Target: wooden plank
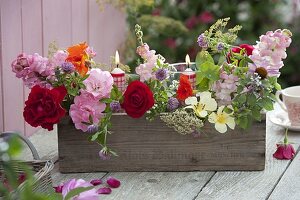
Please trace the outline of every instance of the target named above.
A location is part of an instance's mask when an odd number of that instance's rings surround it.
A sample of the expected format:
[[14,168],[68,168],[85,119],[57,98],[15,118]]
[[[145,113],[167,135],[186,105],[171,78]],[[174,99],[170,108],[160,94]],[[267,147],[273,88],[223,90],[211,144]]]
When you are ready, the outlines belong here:
[[88,42],[88,4],[89,2],[88,1],[76,0],[72,0],[71,5],[72,3],[72,43],[75,44],[76,44],[80,42],[84,42],[84,41]]
[[229,199],[266,199],[276,185],[278,180],[284,172],[289,164],[290,161],[283,161],[274,159],[272,155],[276,149],[276,143],[283,140],[284,130],[280,127],[274,125],[268,121],[267,126],[267,142],[266,163],[266,167],[264,171],[258,172],[217,172],[215,176],[211,180],[202,190],[199,195],[196,199]]
[[[22,0],[22,24],[23,52],[27,53],[28,54],[38,53],[43,56],[43,36],[42,29],[43,31],[42,24],[42,0]],[[34,128],[25,122],[25,135],[28,136],[32,135],[32,134],[38,130],[40,130],[38,128]],[[23,103],[27,100],[30,90],[25,86],[24,87],[24,98]]]
[[[3,64],[2,66],[3,59],[2,53],[3,55],[2,48],[2,27],[1,12],[1,8],[0,9],[0,92],[1,96],[0,97],[0,132],[3,132],[4,130],[4,117],[3,100],[3,84],[2,80],[3,72]],[[2,0],[0,0],[0,7],[3,7],[2,6]]]
[[128,173],[121,172],[117,173],[109,173],[106,177],[111,176],[116,178],[121,181],[121,187],[117,189],[107,196],[101,196],[101,198],[106,200],[110,199],[114,199],[147,200],[184,200],[182,199],[190,200],[194,199],[202,188],[211,178],[214,174],[214,172],[179,172],[181,173],[173,172],[130,172]]
[[[230,131],[226,134],[218,134],[210,123],[202,128],[203,136],[200,138],[195,138],[190,135],[181,135],[168,127],[161,120],[157,119],[152,122],[146,121],[145,118],[133,119],[125,115],[116,115],[112,117],[113,133],[108,139],[108,145],[120,155],[117,157],[113,157],[109,160],[103,161],[98,157],[98,153],[101,148],[98,144],[87,141],[87,134],[75,129],[70,118],[64,118],[58,126],[58,142],[60,166],[61,172],[81,172],[104,171],[169,171],[222,170],[263,170],[265,166],[265,123],[255,123],[249,133],[242,134],[240,129]],[[90,165],[86,165],[90,160],[94,160]]]
[[14,73],[11,70],[11,63],[17,56],[22,50],[22,34],[21,7],[21,0],[10,0],[8,1],[3,1],[1,7],[1,26],[2,52],[2,74],[3,92],[4,118],[4,129],[8,131],[16,131],[24,133],[24,122],[22,114],[23,112],[23,99],[24,93],[22,80],[16,78]]
[[[89,0],[89,42],[90,46],[93,46],[95,50],[98,54],[95,58],[96,61],[109,64],[111,56],[115,55],[115,52],[119,47],[126,39],[126,26],[127,26],[125,14],[121,12],[112,6],[110,5],[106,5],[103,11],[100,11],[99,7],[94,0]],[[98,39],[101,38],[101,40]]]
[[[43,41],[44,55],[47,56],[48,48],[49,43],[56,41],[60,47],[64,48],[70,46],[72,43],[72,19],[71,4],[71,0],[63,0],[65,1],[57,0],[43,0],[42,3],[43,28]],[[81,31],[81,27],[78,27],[78,31]]]
[[[272,193],[268,199],[271,200],[279,200],[284,199],[295,200],[299,200],[300,196],[300,157],[299,148],[297,154],[281,178],[279,182],[274,189]],[[300,136],[298,131],[298,133],[294,133],[290,132],[290,136],[289,137],[291,141],[292,142],[296,142],[299,146],[300,140]],[[284,162],[286,161],[281,161]]]

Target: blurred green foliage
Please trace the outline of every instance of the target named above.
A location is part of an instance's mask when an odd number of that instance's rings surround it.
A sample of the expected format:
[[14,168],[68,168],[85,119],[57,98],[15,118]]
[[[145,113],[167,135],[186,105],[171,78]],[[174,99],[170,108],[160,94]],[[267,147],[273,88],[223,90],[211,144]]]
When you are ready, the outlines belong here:
[[269,30],[275,30],[279,28],[290,28],[294,35],[292,45],[288,51],[288,57],[285,61],[285,65],[282,70],[282,76],[279,81],[284,86],[300,84],[299,65],[300,61],[298,45],[300,41],[300,31],[295,28],[299,27],[295,23],[300,20],[294,20],[287,24],[282,20],[287,13],[283,12],[281,8],[284,6],[291,10],[293,5],[286,5],[290,1],[284,0],[210,0],[193,1],[189,0],[157,0],[152,2],[150,1],[141,1],[148,3],[134,4],[134,7],[130,4],[125,5],[129,27],[128,37],[123,56],[127,59],[127,63],[131,66],[135,67],[137,58],[135,51],[137,45],[133,30],[136,23],[140,24],[144,33],[144,42],[148,43],[151,49],[155,50],[166,58],[168,62],[183,62],[187,52],[194,61],[199,50],[197,43],[197,37],[219,18],[231,17],[229,27],[239,24],[243,27],[239,34],[237,44],[245,43],[254,44],[258,40],[260,35],[264,34]]

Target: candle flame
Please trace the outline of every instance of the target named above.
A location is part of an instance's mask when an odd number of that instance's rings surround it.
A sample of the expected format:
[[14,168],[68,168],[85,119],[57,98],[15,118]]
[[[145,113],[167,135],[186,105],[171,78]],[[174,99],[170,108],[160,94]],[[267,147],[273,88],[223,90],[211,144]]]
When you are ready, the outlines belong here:
[[115,56],[115,61],[116,65],[118,65],[120,61],[119,58],[119,54],[117,50]]
[[188,54],[187,54],[185,58],[186,64],[189,68],[190,62],[190,58]]

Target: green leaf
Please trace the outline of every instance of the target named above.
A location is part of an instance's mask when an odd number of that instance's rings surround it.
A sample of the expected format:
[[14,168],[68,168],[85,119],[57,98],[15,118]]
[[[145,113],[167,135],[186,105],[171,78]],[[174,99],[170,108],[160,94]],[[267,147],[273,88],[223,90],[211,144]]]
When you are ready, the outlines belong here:
[[222,55],[219,57],[218,63],[219,67],[221,65],[226,61],[226,57]]
[[238,119],[238,124],[241,128],[246,129],[248,128],[249,124],[248,118],[247,115],[243,115],[239,118]]
[[206,62],[209,62],[214,64],[214,61],[211,55],[206,51],[202,51],[198,53],[196,57],[196,66],[199,70],[200,66],[201,65]]
[[71,199],[71,198],[76,196],[77,195],[78,195],[83,192],[90,190],[94,188],[93,186],[89,187],[82,187],[76,188],[72,190],[69,192],[68,193],[65,198],[65,200],[67,200]]
[[215,81],[219,80],[220,68],[219,66],[214,64],[214,63],[207,61],[203,63],[202,63],[199,68],[199,71],[202,75],[203,76],[211,80]]
[[250,93],[247,97],[247,103],[250,105],[255,105],[257,101],[257,99],[254,93]]
[[198,84],[197,83],[197,88],[200,92],[207,91],[209,89],[210,81],[208,78],[203,78],[201,82]]
[[261,99],[258,101],[258,105],[259,105],[268,111],[270,111],[274,109],[273,105],[273,101],[269,98],[263,98],[265,99]]
[[246,98],[247,99],[245,94],[239,94],[241,95],[237,95],[235,98],[235,102],[236,101],[240,104],[244,104],[246,102]]
[[111,103],[113,100],[110,98],[104,98],[100,100],[102,103]]
[[261,116],[260,109],[253,109],[252,111],[252,115],[255,120],[260,121],[261,121]]

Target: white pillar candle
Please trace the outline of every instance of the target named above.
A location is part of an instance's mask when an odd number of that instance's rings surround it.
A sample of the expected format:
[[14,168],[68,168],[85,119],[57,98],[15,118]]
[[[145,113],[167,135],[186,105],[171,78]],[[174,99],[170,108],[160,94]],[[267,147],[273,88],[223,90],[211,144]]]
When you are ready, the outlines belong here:
[[121,69],[118,67],[119,63],[119,56],[118,51],[116,51],[115,62],[117,66],[111,73],[112,76],[114,80],[114,85],[116,85],[121,92],[124,92],[125,90],[125,86],[126,82],[125,77],[125,72]]
[[193,89],[195,88],[196,80],[196,74],[190,67],[190,58],[188,54],[186,56],[186,63],[187,69],[186,67],[185,71],[182,73],[185,77],[186,75],[191,84]]

